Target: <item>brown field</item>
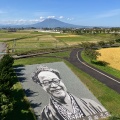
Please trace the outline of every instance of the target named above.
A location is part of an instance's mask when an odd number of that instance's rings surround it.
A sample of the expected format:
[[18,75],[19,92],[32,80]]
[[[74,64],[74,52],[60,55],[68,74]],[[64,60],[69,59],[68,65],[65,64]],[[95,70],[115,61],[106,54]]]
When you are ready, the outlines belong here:
[[101,54],[102,55],[98,57],[98,60],[104,61],[110,64],[108,65],[116,69],[120,70],[120,48],[105,48],[107,49],[102,49],[98,50]]

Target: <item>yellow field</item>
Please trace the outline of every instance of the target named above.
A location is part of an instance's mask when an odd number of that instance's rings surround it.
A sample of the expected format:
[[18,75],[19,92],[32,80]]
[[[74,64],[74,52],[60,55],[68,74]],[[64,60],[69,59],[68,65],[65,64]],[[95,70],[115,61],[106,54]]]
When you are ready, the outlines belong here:
[[98,60],[104,61],[110,64],[108,65],[116,69],[120,70],[120,48],[105,48],[107,49],[102,49],[98,50],[101,54],[102,55],[98,57]]

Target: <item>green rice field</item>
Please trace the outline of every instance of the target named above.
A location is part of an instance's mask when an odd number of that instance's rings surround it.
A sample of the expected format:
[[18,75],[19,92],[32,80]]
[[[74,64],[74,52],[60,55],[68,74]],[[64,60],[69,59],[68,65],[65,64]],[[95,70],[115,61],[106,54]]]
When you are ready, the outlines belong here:
[[81,44],[81,42],[93,42],[104,41],[115,40],[117,37],[115,35],[111,34],[90,34],[76,35],[60,33],[48,33],[40,32],[32,30],[19,30],[15,32],[9,32],[4,30],[0,30],[0,42],[4,42],[8,45],[8,49],[10,53],[17,53],[30,52],[36,50],[45,49],[61,48],[70,47],[72,46]]

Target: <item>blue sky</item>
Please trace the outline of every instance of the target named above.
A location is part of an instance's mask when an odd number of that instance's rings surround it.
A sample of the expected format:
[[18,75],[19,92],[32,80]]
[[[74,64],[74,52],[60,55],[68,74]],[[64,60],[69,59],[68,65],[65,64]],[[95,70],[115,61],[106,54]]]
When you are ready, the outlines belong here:
[[31,24],[42,21],[47,18],[54,18],[60,20],[64,22],[78,25],[97,26],[107,26],[120,27],[120,0],[0,0],[0,24]]

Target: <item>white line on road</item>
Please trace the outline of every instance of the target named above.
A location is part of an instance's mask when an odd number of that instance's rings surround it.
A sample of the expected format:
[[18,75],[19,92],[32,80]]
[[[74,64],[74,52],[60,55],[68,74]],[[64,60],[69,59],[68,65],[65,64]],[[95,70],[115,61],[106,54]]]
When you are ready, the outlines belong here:
[[107,75],[91,67],[85,63],[80,60],[78,56],[79,51],[77,51],[77,55],[76,55],[79,62],[80,62],[91,69],[101,74],[114,81],[120,84],[120,82],[111,77],[110,77]]

